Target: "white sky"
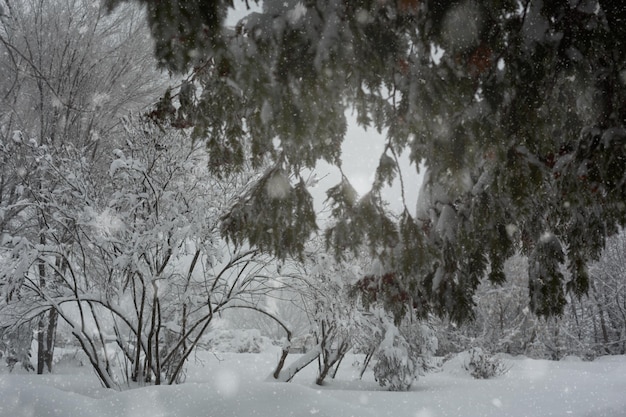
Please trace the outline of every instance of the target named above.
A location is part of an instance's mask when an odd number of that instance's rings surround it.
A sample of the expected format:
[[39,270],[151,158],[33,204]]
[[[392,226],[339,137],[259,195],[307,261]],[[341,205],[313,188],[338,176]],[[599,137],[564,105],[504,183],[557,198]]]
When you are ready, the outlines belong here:
[[[358,125],[353,117],[349,117],[348,130],[342,148],[343,171],[354,188],[361,196],[368,192],[371,188],[378,163],[385,145],[385,135],[377,133],[375,129],[365,130]],[[404,183],[406,204],[411,213],[415,214],[418,192],[422,183],[423,169],[418,176],[415,166],[410,164],[407,150],[400,158],[400,168]],[[316,169],[318,177],[325,177],[314,191],[317,205],[321,208],[321,202],[326,198],[325,191],[341,181],[341,175],[338,169],[324,162],[320,162]],[[402,196],[400,182],[397,178],[392,187],[386,187],[383,191],[383,197],[390,205],[390,209],[398,213],[403,210]]]

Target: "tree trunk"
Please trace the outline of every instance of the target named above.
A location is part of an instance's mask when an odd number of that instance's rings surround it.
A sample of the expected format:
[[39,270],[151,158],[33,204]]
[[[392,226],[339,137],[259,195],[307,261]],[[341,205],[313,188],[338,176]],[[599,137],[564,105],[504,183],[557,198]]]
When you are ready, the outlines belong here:
[[295,361],[289,366],[281,372],[275,379],[281,382],[290,382],[297,373],[319,357],[322,351],[320,343]]
[[47,323],[45,339],[46,343],[44,357],[45,363],[49,373],[52,373],[53,361],[54,350],[56,338],[56,332],[58,320],[58,313],[55,309],[51,309],[48,314],[48,323]]
[[46,356],[45,341],[45,333],[46,323],[45,312],[39,318],[37,334],[37,374],[43,374],[44,370],[45,360]]
[[[142,339],[143,327],[143,320],[146,294],[145,293],[145,289],[142,281],[142,289],[140,306],[135,305],[137,312],[138,319],[135,352],[135,356],[133,365],[133,369],[131,373],[131,379],[133,382],[137,382],[141,381],[144,371],[141,365]],[[137,297],[137,286],[132,276],[130,276],[133,290],[133,297],[135,301]]]
[[342,354],[334,367],[330,378],[335,379],[336,376],[339,368],[342,362],[345,357],[346,352]]
[[377,349],[377,347],[373,347],[369,352],[368,351],[364,359],[364,362],[359,375],[359,379],[363,379],[362,378],[367,368]]
[[[52,370],[54,345],[55,342],[58,313],[53,307],[51,309],[41,314],[38,321],[37,338],[37,374],[43,374],[46,367],[51,374]],[[39,260],[38,264],[39,282],[41,288],[45,288],[47,284],[46,279],[46,266],[43,260]],[[46,239],[43,233],[40,237],[40,243],[45,246]],[[40,229],[45,226],[44,220],[40,220]]]
[[609,340],[608,331],[606,324],[604,313],[604,310],[600,301],[598,298],[598,294],[595,283],[591,279],[590,285],[592,289],[598,310],[599,317],[603,340],[605,345],[603,346],[604,350],[607,354],[611,353],[608,347]]
[[283,347],[282,349],[281,356],[279,360],[275,370],[273,374],[273,378],[277,380],[284,366],[284,364],[289,353],[289,347]]
[[322,385],[325,379],[335,364],[338,365],[349,349],[350,344],[343,340],[339,345],[335,351],[330,348],[323,348],[321,353],[322,363],[323,364],[316,380],[316,385]]

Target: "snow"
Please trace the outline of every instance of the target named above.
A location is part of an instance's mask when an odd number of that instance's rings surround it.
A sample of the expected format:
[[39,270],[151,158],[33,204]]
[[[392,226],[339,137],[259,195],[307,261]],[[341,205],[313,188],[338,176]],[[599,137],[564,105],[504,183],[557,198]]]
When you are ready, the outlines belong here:
[[481,13],[478,4],[473,1],[466,1],[450,8],[444,19],[442,31],[442,36],[448,47],[455,51],[468,48],[477,44],[482,24]]
[[112,177],[116,174],[118,170],[122,170],[127,168],[127,165],[124,160],[120,159],[116,159],[111,163],[109,171],[109,176]]
[[92,108],[95,110],[99,110],[103,108],[103,106],[107,104],[107,102],[111,100],[111,97],[106,93],[97,92],[93,94],[92,99]]
[[281,200],[286,198],[289,194],[291,190],[291,186],[288,178],[284,174],[280,172],[276,172],[268,178],[265,186],[265,190],[269,198],[273,200]]
[[262,107],[260,116],[263,124],[268,125],[271,121],[273,117],[273,112],[271,104],[266,100],[265,100]]
[[17,130],[14,130],[12,136],[12,140],[16,143],[21,143],[22,141],[23,135],[21,131]]
[[258,353],[270,346],[272,342],[266,337],[261,335],[260,331],[256,329],[248,329],[235,331],[227,329],[214,329],[202,338],[202,342],[208,350],[221,352],[250,353]]
[[357,10],[356,14],[356,18],[359,23],[363,25],[367,24],[373,21],[374,20],[370,13],[366,10],[361,8]]
[[444,205],[441,209],[441,213],[438,222],[436,226],[436,231],[440,236],[444,236],[448,241],[454,241],[456,233],[456,228],[458,220],[455,210],[449,205]]
[[289,10],[286,14],[288,21],[293,25],[299,21],[300,19],[306,15],[307,11],[306,7],[300,2],[298,2],[294,7],[293,9]]
[[[0,373],[0,417],[67,417],[88,415],[94,417],[138,416],[166,417],[305,416],[360,417],[377,416],[441,417],[446,416],[516,417],[531,416],[617,417],[626,416],[626,398],[623,394],[626,388],[626,356],[600,357],[591,363],[573,359],[557,362],[516,357],[505,357],[511,368],[505,375],[489,380],[475,380],[460,370],[460,359],[447,362],[442,371],[421,377],[409,392],[387,392],[374,382],[371,371],[358,381],[358,361],[363,359],[361,355],[348,355],[337,376],[322,387],[314,385],[315,363],[298,374],[292,383],[273,382],[268,376],[276,365],[279,349],[273,347],[257,354],[250,354],[198,352],[190,361],[186,383],[175,386],[150,386],[119,392],[102,389],[88,367],[59,363],[55,374],[38,376],[17,371],[9,374],[3,369]],[[298,359],[299,355],[289,355],[288,362]]]
[[540,237],[540,242],[543,243],[548,243],[556,239],[556,237],[553,233],[549,231],[545,231]]
[[513,238],[518,231],[519,230],[517,226],[513,224],[507,224],[505,227],[507,234],[510,238]]

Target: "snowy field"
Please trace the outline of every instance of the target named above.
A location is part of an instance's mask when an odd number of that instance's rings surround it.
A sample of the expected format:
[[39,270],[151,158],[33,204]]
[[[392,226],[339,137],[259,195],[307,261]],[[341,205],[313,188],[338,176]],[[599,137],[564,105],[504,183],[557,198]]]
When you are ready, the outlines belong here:
[[[378,386],[371,373],[366,373],[362,381],[357,379],[360,356],[347,355],[336,378],[322,387],[314,386],[315,364],[301,372],[292,383],[279,383],[266,380],[276,363],[279,351],[271,349],[259,354],[215,353],[201,352],[191,360],[186,383],[176,386],[151,386],[119,392],[102,389],[89,367],[80,367],[74,364],[59,364],[55,374],[39,376],[22,372],[7,373],[4,369],[0,375],[0,417],[84,416],[97,417],[243,417],[305,416],[354,417],[406,416],[411,417],[476,416],[521,416],[626,417],[626,356],[602,357],[591,363],[571,358],[558,362],[508,357],[509,372],[493,380],[475,380],[461,369],[461,360],[448,361],[440,371],[420,378],[409,392],[389,392]],[[292,354],[288,361],[298,357]]]

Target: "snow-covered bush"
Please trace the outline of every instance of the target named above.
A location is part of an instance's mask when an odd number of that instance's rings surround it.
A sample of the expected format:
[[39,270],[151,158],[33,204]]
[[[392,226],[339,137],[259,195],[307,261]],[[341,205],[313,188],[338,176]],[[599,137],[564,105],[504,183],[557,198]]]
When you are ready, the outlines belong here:
[[429,322],[416,322],[407,320],[401,324],[401,331],[405,336],[418,360],[418,371],[419,375],[423,375],[427,372],[434,370],[440,366],[434,356],[438,348],[439,341],[434,330]]
[[55,354],[53,359],[53,363],[58,367],[60,365],[65,365],[73,367],[89,365],[89,359],[85,353],[78,347],[58,348],[58,346],[55,350]]
[[[105,387],[116,388],[139,384],[171,384],[181,382],[187,360],[214,319],[236,302],[238,306],[256,303],[256,299],[274,288],[266,285],[271,257],[252,249],[233,246],[220,237],[221,216],[257,176],[252,169],[231,176],[215,177],[206,171],[207,153],[201,139],[192,142],[181,132],[154,124],[145,118],[130,116],[123,120],[125,145],[113,152],[108,176],[97,180],[88,175],[90,166],[79,149],[72,149],[70,156],[48,154],[44,146],[32,147],[33,158],[41,157],[50,172],[41,172],[41,179],[65,185],[52,193],[41,185],[32,208],[48,212],[45,245],[27,235],[0,238],[0,328],[8,326],[12,329],[30,321],[37,326],[37,339],[44,339],[40,351],[48,363],[57,322],[67,325],[75,342],[83,351]],[[47,338],[38,330],[46,327]],[[67,231],[62,234],[52,233],[56,229]],[[33,222],[32,228],[39,231],[39,225]],[[30,344],[33,332],[26,334]],[[40,318],[42,312],[48,312],[44,320]],[[255,349],[252,343],[246,350]]]
[[510,369],[500,357],[490,354],[479,348],[473,348],[468,351],[468,358],[464,364],[464,368],[476,379],[488,379],[505,374]]
[[[305,314],[310,325],[305,329],[311,333],[311,338],[305,342],[305,358],[310,359],[305,364],[301,357],[283,369],[284,357],[279,363],[274,378],[283,381],[290,381],[296,373],[317,359],[318,369],[316,384],[322,385],[327,377],[333,378],[347,352],[355,345],[362,334],[371,335],[371,327],[358,301],[351,293],[351,287],[364,273],[364,264],[369,263],[367,259],[347,254],[345,259],[338,259],[326,251],[326,244],[319,235],[307,242],[305,255],[303,259],[292,258],[282,269],[291,271],[288,284],[291,292],[283,294]],[[292,346],[297,346],[298,340],[292,340]]]
[[375,378],[381,386],[388,386],[391,391],[405,391],[409,389],[417,376],[417,364],[411,353],[411,348],[409,344],[396,327],[389,322],[386,327],[385,335],[378,351],[378,359],[373,369]]
[[384,329],[384,335],[377,352],[377,361],[373,369],[375,378],[381,386],[388,386],[391,391],[405,391],[409,389],[418,376],[435,367],[431,358],[437,348],[437,341],[431,328],[424,323],[416,323],[406,320],[398,328],[388,317],[383,317],[381,321]]
[[261,335],[259,330],[255,329],[236,330],[218,329],[212,331],[205,336],[203,340],[209,350],[219,352],[250,353],[259,353],[265,350],[273,344],[270,339]]
[[31,361],[32,324],[33,323],[27,323],[22,326],[18,327],[13,331],[5,329],[0,329],[0,361],[11,371],[19,364],[24,370],[31,371],[35,369]]

